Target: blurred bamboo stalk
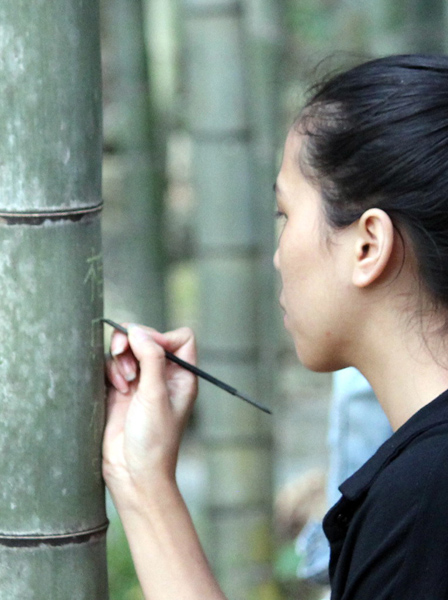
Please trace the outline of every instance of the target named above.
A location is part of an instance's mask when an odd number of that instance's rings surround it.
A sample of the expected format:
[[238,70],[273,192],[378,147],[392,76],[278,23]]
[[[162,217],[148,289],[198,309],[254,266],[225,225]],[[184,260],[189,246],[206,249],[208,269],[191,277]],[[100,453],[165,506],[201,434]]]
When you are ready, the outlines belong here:
[[447,10],[445,0],[406,0],[407,48],[409,52],[436,53],[444,53],[447,49]]
[[[444,53],[447,47],[447,9],[445,0],[405,0],[396,6],[386,0],[377,0],[373,2],[366,0],[355,2],[351,0],[343,0],[335,6],[334,19],[334,39],[330,40],[330,48],[340,50],[358,53],[362,53],[360,59],[393,53],[407,52],[438,53]],[[394,21],[398,18],[400,22],[400,28]]]
[[113,274],[114,284],[119,290],[120,310],[124,318],[139,321],[163,330],[166,323],[165,290],[165,272],[166,266],[163,231],[163,199],[165,186],[166,133],[163,120],[159,120],[152,97],[152,90],[149,84],[149,71],[147,47],[145,36],[145,4],[143,0],[112,0],[104,4],[105,24],[111,37],[113,77],[110,92],[112,103],[115,108],[108,122],[111,130],[109,139],[122,174],[122,197],[116,200],[120,206],[120,229],[123,233],[123,238],[113,249],[109,269]]
[[1,376],[0,467],[2,490],[0,497],[0,598],[7,600],[71,600],[75,598],[108,599],[105,547],[106,518],[101,470],[101,442],[104,419],[102,317],[102,258],[99,216],[101,205],[101,76],[98,2],[73,0],[53,3],[33,3],[28,0],[5,0],[0,6],[1,105],[0,164],[0,273],[3,297],[0,304]]
[[[179,3],[175,0],[143,0],[147,16],[145,23],[146,36],[150,68],[149,73],[149,84],[151,92],[151,99],[156,111],[158,121],[154,124],[158,136],[166,137],[178,117],[177,110],[177,97],[179,80],[178,65],[179,41]],[[165,145],[156,146],[161,152],[165,150]]]
[[256,324],[258,355],[257,396],[268,405],[275,406],[278,341],[278,323],[275,318],[275,313],[279,314],[275,282],[275,272],[273,266],[273,256],[276,244],[274,219],[275,199],[273,188],[280,162],[280,153],[285,135],[281,118],[281,100],[283,89],[283,76],[281,65],[283,32],[282,5],[275,0],[244,0],[244,17],[245,43],[247,51],[248,102],[250,106],[248,113],[251,135],[251,152],[254,175],[252,186],[252,209],[256,225],[255,231],[257,248],[258,287],[256,313]]
[[[243,2],[235,0],[184,0],[185,16],[189,127],[193,138],[193,170],[197,203],[197,252],[201,292],[201,311],[199,337],[200,359],[202,367],[248,394],[256,396],[259,391],[259,334],[257,327],[260,308],[260,239],[257,230],[263,211],[253,202],[259,185],[255,181],[256,165],[260,168],[253,151],[255,147],[249,112],[252,99],[245,42],[247,33]],[[233,599],[270,598],[272,548],[270,530],[272,497],[271,474],[271,418],[206,385],[201,385],[201,395],[211,395],[216,399],[199,402],[200,422],[207,457],[209,478],[208,508],[209,522],[205,543],[215,571],[226,594]],[[260,129],[256,137],[261,160],[263,134]]]
[[378,46],[378,35],[385,30],[390,11],[390,4],[385,0],[377,0],[373,2],[366,0],[357,1],[349,0],[343,0],[333,5],[333,21],[334,25],[332,29],[334,36],[329,42],[332,50],[337,49],[349,54],[343,54],[341,58],[343,62],[353,60],[350,54],[359,62],[371,58],[382,51]]

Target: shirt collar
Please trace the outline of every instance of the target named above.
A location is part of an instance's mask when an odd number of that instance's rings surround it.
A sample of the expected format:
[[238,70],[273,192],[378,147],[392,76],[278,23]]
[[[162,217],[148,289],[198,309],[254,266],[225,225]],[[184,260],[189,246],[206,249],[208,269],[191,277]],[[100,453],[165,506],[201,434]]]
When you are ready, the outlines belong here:
[[448,421],[448,390],[420,409],[393,434],[364,465],[343,483],[339,488],[342,494],[349,500],[355,500],[368,490],[379,473],[407,446],[419,435],[435,426]]

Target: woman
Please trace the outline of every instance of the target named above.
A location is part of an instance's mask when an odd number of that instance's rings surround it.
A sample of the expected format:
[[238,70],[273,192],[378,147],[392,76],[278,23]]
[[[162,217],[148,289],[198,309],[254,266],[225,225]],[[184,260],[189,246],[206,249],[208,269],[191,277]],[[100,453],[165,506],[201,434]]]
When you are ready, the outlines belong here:
[[[333,600],[448,599],[448,360],[446,342],[448,323],[448,57],[400,56],[374,60],[337,76],[319,87],[289,132],[276,185],[279,218],[284,222],[274,261],[282,280],[280,303],[300,361],[313,371],[335,371],[351,365],[359,369],[372,385],[395,433],[362,468],[341,486],[342,498],[327,514],[323,527],[331,545],[330,571]],[[186,328],[165,334],[131,325],[129,339],[116,332],[111,346],[109,414],[104,443],[104,475],[124,524],[145,596],[152,599],[223,599],[223,595],[211,573],[175,482],[175,465],[182,432],[196,395],[196,382],[191,374],[165,361],[164,348],[191,362],[195,359],[194,335]]]

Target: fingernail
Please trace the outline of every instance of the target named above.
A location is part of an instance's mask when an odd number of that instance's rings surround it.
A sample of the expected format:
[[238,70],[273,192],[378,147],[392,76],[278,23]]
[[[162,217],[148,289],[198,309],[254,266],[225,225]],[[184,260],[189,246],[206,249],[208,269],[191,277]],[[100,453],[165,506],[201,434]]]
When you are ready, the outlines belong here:
[[135,340],[142,341],[148,340],[150,336],[149,335],[144,329],[139,326],[135,324],[130,324],[128,327],[128,332],[129,336],[134,338]]
[[115,383],[115,387],[117,388],[119,392],[123,394],[127,394],[129,391],[129,387],[125,379],[120,375],[116,378]]
[[111,349],[111,355],[115,357],[116,356],[123,353],[126,347],[126,339],[121,336],[112,340]]
[[127,382],[131,382],[135,380],[137,375],[136,374],[135,368],[134,364],[122,359],[122,367],[124,372],[124,376]]

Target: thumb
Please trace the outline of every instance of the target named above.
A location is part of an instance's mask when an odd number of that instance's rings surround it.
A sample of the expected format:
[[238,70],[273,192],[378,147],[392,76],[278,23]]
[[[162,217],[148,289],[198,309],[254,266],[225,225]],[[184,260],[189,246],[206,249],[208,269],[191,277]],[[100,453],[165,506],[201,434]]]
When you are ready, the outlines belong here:
[[151,331],[137,325],[131,324],[128,328],[128,336],[130,345],[134,355],[139,362],[140,370],[140,386],[145,396],[158,397],[167,395],[165,369],[166,371],[166,361],[164,349],[152,339]]

